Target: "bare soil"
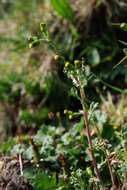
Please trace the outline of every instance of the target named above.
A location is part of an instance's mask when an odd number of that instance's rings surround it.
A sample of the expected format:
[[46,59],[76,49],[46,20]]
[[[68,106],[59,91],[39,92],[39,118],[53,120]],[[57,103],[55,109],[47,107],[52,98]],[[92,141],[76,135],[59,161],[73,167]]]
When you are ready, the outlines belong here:
[[[20,165],[18,160],[9,158],[10,157],[3,157],[1,158],[0,159],[0,190],[34,190],[34,189],[27,179],[25,177],[21,176],[20,171]],[[28,162],[24,162],[23,165],[24,168],[26,168],[30,165],[29,164]]]

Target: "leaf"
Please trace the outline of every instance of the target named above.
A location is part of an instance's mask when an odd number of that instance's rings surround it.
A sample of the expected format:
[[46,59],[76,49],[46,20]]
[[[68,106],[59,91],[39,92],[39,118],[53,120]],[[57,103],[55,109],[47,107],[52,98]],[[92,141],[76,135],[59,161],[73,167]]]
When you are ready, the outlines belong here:
[[13,146],[16,144],[16,140],[11,138],[9,139],[3,143],[0,144],[0,154],[9,153],[11,152],[9,151],[11,151]]
[[25,150],[25,148],[23,144],[18,144],[14,145],[11,151],[11,154],[15,156],[18,154],[22,154]]
[[120,27],[123,31],[127,32],[127,23],[122,23],[121,22]]
[[72,22],[74,18],[74,12],[69,3],[68,0],[51,0],[51,5],[52,5],[54,9],[58,14],[59,15],[66,19],[71,21]]
[[100,62],[100,55],[97,49],[98,48],[91,48],[91,49],[88,54],[88,58],[91,65],[95,66],[99,64]]
[[125,42],[121,40],[119,40],[120,43],[126,46],[127,46],[127,42]]
[[56,189],[57,185],[56,186],[56,181],[54,177],[54,176],[49,177],[47,174],[40,170],[36,171],[38,170],[31,168],[27,168],[29,169],[24,170],[24,176],[29,179],[30,179],[30,180],[32,184],[35,188],[37,190],[51,190]]

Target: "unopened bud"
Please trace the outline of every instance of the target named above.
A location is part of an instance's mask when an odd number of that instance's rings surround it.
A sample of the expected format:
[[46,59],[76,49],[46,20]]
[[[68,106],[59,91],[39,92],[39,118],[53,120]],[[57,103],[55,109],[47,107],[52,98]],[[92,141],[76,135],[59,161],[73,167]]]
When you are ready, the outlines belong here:
[[81,61],[79,60],[75,60],[74,63],[76,67],[80,67],[81,65]]
[[64,111],[64,114],[67,114],[68,112],[68,110],[66,108]]
[[47,33],[47,25],[44,23],[40,23],[40,31],[45,33],[46,31]]
[[68,68],[70,64],[70,62],[66,62],[65,64],[65,68]]
[[73,117],[72,115],[69,115],[69,116],[70,121]]

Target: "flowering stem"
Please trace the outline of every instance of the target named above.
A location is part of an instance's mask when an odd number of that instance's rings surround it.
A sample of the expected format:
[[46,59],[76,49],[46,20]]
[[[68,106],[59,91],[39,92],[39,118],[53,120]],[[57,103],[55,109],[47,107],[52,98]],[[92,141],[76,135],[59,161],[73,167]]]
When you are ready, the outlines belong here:
[[85,92],[83,88],[81,86],[80,91],[81,102],[83,109],[83,113],[85,125],[86,129],[88,142],[89,146],[92,159],[93,166],[95,171],[96,177],[101,185],[102,185],[103,187],[102,182],[99,169],[98,169],[96,160],[94,152],[94,146],[93,148],[92,138],[90,130],[88,115],[88,113],[85,105],[86,99]]

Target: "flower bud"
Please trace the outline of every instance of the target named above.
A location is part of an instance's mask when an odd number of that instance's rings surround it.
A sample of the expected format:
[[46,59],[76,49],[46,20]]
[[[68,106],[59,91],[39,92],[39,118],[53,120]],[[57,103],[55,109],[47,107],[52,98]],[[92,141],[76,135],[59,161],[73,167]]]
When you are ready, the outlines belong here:
[[65,68],[68,68],[70,64],[70,62],[65,62]]
[[73,117],[72,115],[69,115],[69,116],[70,121]]
[[74,62],[75,66],[79,68],[81,65],[81,61],[79,60],[75,60]]
[[66,108],[64,111],[64,114],[67,114],[68,112],[68,110]]
[[60,56],[56,54],[54,57],[54,58],[56,61],[59,60]]
[[47,31],[47,25],[44,23],[40,23],[40,31],[46,33]]
[[29,48],[37,47],[40,43],[37,39],[36,41],[34,41],[30,43],[29,44]]

